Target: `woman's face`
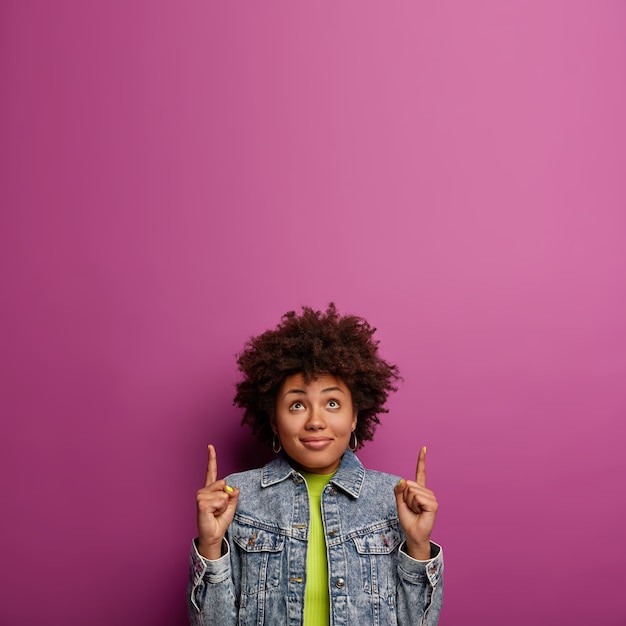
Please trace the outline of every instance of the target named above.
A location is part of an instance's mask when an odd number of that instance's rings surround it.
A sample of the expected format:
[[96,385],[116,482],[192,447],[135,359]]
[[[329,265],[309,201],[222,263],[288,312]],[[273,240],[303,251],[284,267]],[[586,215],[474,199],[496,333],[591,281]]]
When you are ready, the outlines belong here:
[[351,392],[339,378],[329,374],[324,374],[306,384],[302,374],[296,374],[286,378],[278,394],[276,404],[276,414],[273,427],[280,439],[283,448],[298,468],[311,473],[324,474],[333,473],[339,465],[341,458],[349,444],[351,433],[355,429],[357,417],[353,407]]

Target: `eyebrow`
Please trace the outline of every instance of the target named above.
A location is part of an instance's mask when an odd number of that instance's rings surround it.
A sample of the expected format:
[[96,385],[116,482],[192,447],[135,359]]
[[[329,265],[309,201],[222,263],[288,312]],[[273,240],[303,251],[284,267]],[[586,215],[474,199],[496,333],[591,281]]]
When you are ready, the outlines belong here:
[[[285,392],[284,396],[291,394],[301,394],[305,395],[307,394],[306,390],[296,388],[292,388]],[[322,389],[320,393],[326,393],[333,392],[337,391],[345,395],[345,393],[340,387],[334,386],[336,387],[331,387]]]

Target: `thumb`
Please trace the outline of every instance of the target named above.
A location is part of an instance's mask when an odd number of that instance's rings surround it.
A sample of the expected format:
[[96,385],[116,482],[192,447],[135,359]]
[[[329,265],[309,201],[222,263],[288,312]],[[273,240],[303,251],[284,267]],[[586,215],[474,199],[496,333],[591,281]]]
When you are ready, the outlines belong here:
[[228,512],[234,514],[237,506],[240,494],[240,490],[235,487],[226,486],[226,490],[229,496],[229,500],[226,509]]
[[394,493],[396,500],[397,506],[399,507],[404,504],[404,493],[406,486],[406,482],[404,479],[400,479],[398,483],[394,486]]

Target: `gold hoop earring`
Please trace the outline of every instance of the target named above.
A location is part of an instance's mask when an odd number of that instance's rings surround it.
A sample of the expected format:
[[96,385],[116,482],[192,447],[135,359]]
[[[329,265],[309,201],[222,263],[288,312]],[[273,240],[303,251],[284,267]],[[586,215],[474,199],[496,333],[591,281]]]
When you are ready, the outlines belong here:
[[[351,434],[348,447],[353,453],[358,447],[358,440],[355,431],[352,431]],[[354,443],[352,446],[352,439],[354,436]]]
[[278,453],[282,450],[282,446],[278,434],[274,431],[272,442],[272,446],[273,452],[277,454]]

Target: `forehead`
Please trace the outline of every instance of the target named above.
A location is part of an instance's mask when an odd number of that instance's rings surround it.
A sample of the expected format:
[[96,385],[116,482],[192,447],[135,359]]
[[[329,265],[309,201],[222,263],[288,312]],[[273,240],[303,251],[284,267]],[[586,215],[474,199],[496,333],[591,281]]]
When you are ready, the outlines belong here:
[[281,388],[279,394],[280,395],[296,390],[308,393],[321,393],[328,389],[339,389],[349,395],[349,390],[343,381],[339,378],[331,374],[321,374],[307,382],[302,372],[286,377]]

